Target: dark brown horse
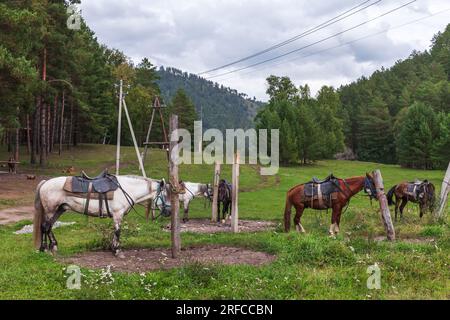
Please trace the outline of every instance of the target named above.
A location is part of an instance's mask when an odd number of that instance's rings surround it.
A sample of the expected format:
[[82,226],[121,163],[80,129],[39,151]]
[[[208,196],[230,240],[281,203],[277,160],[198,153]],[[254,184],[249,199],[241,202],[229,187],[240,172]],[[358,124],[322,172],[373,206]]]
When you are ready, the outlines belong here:
[[220,222],[220,203],[222,203],[222,219],[225,220],[227,214],[231,215],[231,207],[232,197],[231,193],[232,187],[230,183],[223,179],[221,179],[219,183],[218,190],[218,202],[217,200],[218,212],[217,221]]
[[[403,212],[404,208],[409,201],[419,204],[420,216],[421,219],[427,208],[432,212],[434,208],[435,200],[435,186],[431,183],[426,180],[422,182],[403,182],[394,186],[388,191],[387,195],[388,205],[395,205],[395,221],[397,221],[397,217],[398,209],[400,209],[400,218],[403,219]],[[392,200],[395,194],[396,201]]]
[[339,187],[339,191],[334,198],[330,199],[330,201],[324,204],[320,199],[312,200],[305,197],[304,194],[306,184],[301,184],[294,187],[287,192],[286,202],[284,216],[285,228],[285,232],[290,232],[291,207],[294,206],[296,210],[296,214],[294,220],[297,232],[305,232],[300,220],[305,208],[311,208],[317,210],[332,209],[332,215],[329,233],[333,236],[339,232],[339,228],[342,211],[346,206],[351,198],[364,188],[366,193],[373,197],[376,195],[376,191],[372,176],[370,174],[366,174],[366,176],[361,176],[344,179],[340,179],[336,178],[336,182]]

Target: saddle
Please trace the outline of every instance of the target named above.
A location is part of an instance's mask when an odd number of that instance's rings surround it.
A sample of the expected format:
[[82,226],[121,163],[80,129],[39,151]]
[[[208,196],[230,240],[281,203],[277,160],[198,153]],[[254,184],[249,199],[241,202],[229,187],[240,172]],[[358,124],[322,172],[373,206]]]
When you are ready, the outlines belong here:
[[426,180],[423,181],[417,180],[416,181],[407,183],[406,193],[414,199],[416,200],[420,199],[423,195],[424,191],[422,187],[425,184],[429,182]]
[[73,196],[86,199],[85,209],[84,213],[88,215],[89,204],[90,200],[94,199],[99,201],[99,217],[105,217],[102,208],[103,202],[105,202],[106,211],[109,217],[112,217],[109,209],[108,200],[113,200],[114,191],[118,189],[119,185],[116,176],[109,174],[106,169],[99,175],[93,178],[90,177],[83,171],[80,176],[72,177],[67,177],[64,187],[64,190]]
[[323,180],[313,177],[312,180],[304,184],[304,192],[303,196],[306,201],[311,201],[311,208],[313,205],[313,201],[318,199],[319,203],[319,208],[323,209],[331,207],[331,201],[337,199],[338,193],[342,191],[339,185],[338,178],[331,174]]

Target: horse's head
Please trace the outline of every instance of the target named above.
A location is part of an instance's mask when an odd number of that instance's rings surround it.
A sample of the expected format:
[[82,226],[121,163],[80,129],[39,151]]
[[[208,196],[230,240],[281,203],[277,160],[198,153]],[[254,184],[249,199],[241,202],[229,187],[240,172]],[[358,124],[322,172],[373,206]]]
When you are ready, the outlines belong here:
[[370,199],[377,198],[377,193],[373,176],[369,173],[366,173],[366,175],[364,179],[364,192],[367,193],[370,198]]
[[213,189],[211,184],[206,184],[206,188],[204,189],[203,196],[211,201],[212,201],[213,195]]
[[432,183],[427,180],[424,180],[422,184],[419,185],[418,190],[418,195],[419,201],[429,205],[431,208],[434,204],[435,200],[435,187]]

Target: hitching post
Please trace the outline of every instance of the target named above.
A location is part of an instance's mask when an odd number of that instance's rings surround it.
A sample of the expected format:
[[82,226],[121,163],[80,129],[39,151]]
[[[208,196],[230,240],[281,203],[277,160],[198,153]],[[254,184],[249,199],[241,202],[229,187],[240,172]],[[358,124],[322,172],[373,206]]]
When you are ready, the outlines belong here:
[[231,228],[233,233],[237,233],[239,232],[239,228],[238,221],[239,221],[238,214],[238,204],[239,182],[239,167],[240,157],[239,152],[235,154],[234,162],[232,168],[232,203],[231,224]]
[[380,170],[376,170],[373,172],[373,176],[377,193],[377,197],[380,204],[381,214],[382,218],[386,231],[387,235],[387,239],[391,241],[395,240],[395,230],[392,221],[385,192],[384,193],[384,188],[382,176]]
[[450,190],[450,161],[442,184],[440,196],[440,203],[439,208],[437,214],[437,218],[441,218],[447,203],[448,197]]
[[171,210],[171,229],[172,251],[172,257],[177,258],[180,252],[181,248],[180,232],[179,215],[179,188],[178,165],[177,161],[178,159],[178,152],[173,152],[178,143],[179,137],[177,129],[178,129],[178,116],[172,114],[170,117],[170,128],[169,163],[170,194]]
[[221,170],[221,164],[217,162],[215,164],[214,176],[213,185],[213,192],[212,213],[211,222],[216,222],[218,218],[218,205],[217,207],[218,199],[218,187],[220,178]]

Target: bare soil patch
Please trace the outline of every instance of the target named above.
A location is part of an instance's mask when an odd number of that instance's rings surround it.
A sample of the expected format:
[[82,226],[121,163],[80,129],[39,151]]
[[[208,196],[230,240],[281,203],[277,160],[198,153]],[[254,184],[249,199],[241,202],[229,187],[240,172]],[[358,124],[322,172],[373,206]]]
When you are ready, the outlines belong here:
[[[433,244],[435,243],[435,239],[434,238],[424,237],[410,238],[412,237],[408,238],[398,238],[397,237],[396,242],[401,242],[415,244]],[[387,241],[386,237],[384,236],[378,236],[373,239],[378,242],[384,241]]]
[[92,269],[96,269],[105,268],[111,265],[111,270],[123,272],[142,272],[154,270],[176,268],[190,263],[234,265],[241,264],[259,266],[273,262],[276,257],[267,253],[255,251],[247,249],[235,247],[203,246],[182,249],[179,259],[172,259],[170,249],[132,249],[123,251],[125,258],[121,259],[116,257],[109,251],[99,251],[82,253],[69,258],[61,259],[63,263],[72,264]]
[[39,176],[34,180],[27,180],[27,174],[18,174],[14,175],[10,174],[0,174],[0,225],[4,224],[15,223],[22,220],[31,220],[34,212],[33,202],[34,200],[34,192],[39,182],[45,179],[49,179],[47,177]]
[[[180,232],[208,233],[231,232],[231,222],[229,221],[222,223],[211,222],[209,219],[192,219],[187,222],[180,224]],[[270,230],[274,229],[276,227],[276,223],[269,221],[243,220],[239,220],[239,232],[258,232]],[[164,229],[166,231],[170,231],[171,225],[167,224]]]
[[1,210],[0,211],[0,225],[4,225],[12,223],[15,223],[24,220],[33,220],[34,208],[35,207],[28,206],[24,206],[22,207],[17,207]]

